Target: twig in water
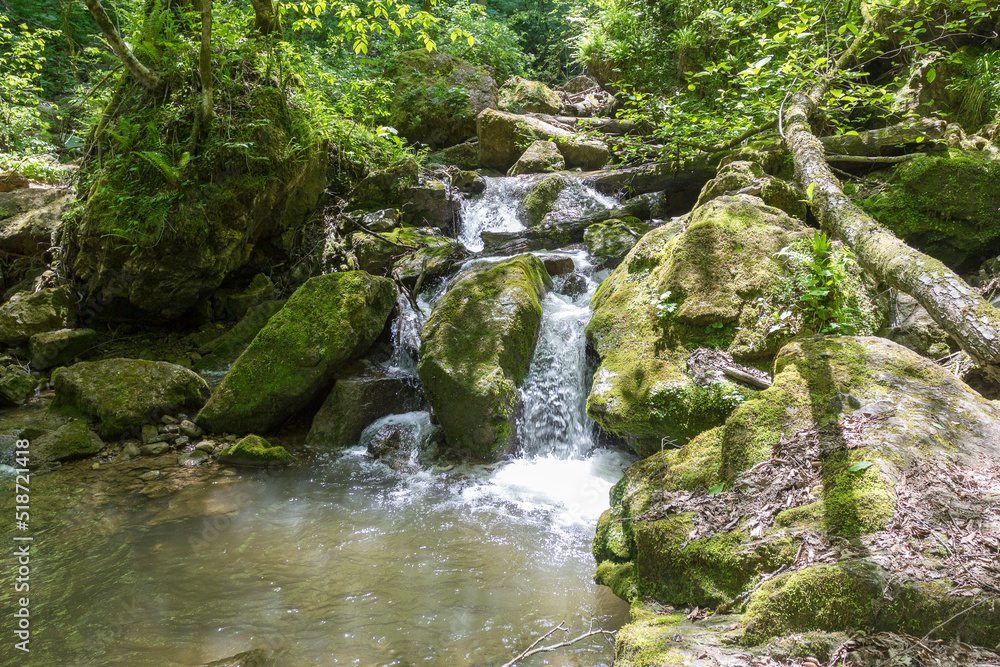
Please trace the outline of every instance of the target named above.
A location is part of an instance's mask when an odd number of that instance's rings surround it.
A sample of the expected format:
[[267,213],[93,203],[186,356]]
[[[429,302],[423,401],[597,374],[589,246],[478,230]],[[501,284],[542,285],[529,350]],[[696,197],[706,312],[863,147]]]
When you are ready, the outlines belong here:
[[504,664],[502,667],[512,667],[525,658],[544,652],[550,652],[579,642],[593,636],[602,635],[606,637],[615,635],[613,632],[599,628],[595,630],[593,626],[594,621],[592,619],[591,624],[591,629],[575,638],[547,646],[537,646],[543,641],[559,630],[569,631],[562,622],[534,642],[520,654],[509,662]]

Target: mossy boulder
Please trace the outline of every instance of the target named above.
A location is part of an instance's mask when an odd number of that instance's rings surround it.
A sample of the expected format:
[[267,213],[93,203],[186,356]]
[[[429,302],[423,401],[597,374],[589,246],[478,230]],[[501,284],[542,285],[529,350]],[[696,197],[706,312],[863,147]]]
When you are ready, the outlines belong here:
[[610,152],[603,143],[587,139],[537,118],[508,113],[494,109],[487,109],[477,116],[477,135],[479,139],[480,164],[484,167],[506,173],[535,141],[554,141],[569,168],[579,167],[585,170],[601,169],[610,159]]
[[190,370],[174,364],[136,359],[113,358],[91,362],[83,362],[57,369],[51,377],[55,392],[52,408],[67,414],[96,419],[98,431],[104,438],[116,438],[139,429],[142,425],[163,415],[200,407],[210,392],[204,380]]
[[233,365],[195,421],[209,432],[264,432],[275,427],[329,386],[337,372],[366,352],[381,332],[395,302],[396,292],[392,281],[359,271],[312,277],[294,293],[279,312],[272,316]]
[[[961,529],[950,517],[995,513],[995,502],[982,487],[1000,462],[1000,406],[977,395],[947,370],[903,347],[880,338],[817,336],[788,343],[774,360],[774,384],[737,408],[722,426],[702,434],[682,449],[657,453],[631,466],[611,492],[611,509],[602,517],[595,537],[594,552],[602,562],[597,577],[632,565],[633,593],[676,605],[730,605],[745,597],[744,641],[753,644],[789,634],[815,630],[845,632],[866,627],[922,635],[963,609],[952,592],[965,573],[949,564],[950,551],[942,549],[934,533],[968,541],[978,540],[975,528]],[[991,646],[1000,638],[1000,610],[985,606],[958,631],[964,640]],[[797,559],[806,547],[827,555],[824,564]],[[951,487],[958,480],[969,480],[968,492],[957,496]],[[907,516],[919,516],[921,531],[906,531]],[[755,584],[783,568],[789,568],[757,588]]]
[[532,226],[538,225],[547,214],[551,212],[559,196],[567,186],[568,182],[565,177],[558,175],[552,175],[546,177],[539,182],[529,191],[522,204],[528,224]]
[[443,149],[432,154],[427,159],[427,164],[437,164],[456,167],[463,170],[474,170],[480,168],[478,140],[471,140]]
[[518,159],[508,172],[508,176],[517,176],[522,174],[539,173],[547,173],[560,171],[566,168],[566,163],[555,142],[538,140],[532,143]]
[[952,150],[937,154],[917,157],[898,165],[877,192],[862,202],[864,209],[909,244],[953,267],[972,266],[997,253],[1000,248],[1000,188],[995,187],[1000,180],[1000,162],[985,152]]
[[588,251],[598,262],[600,266],[611,268],[618,266],[625,256],[644,235],[651,231],[652,227],[641,222],[637,217],[627,217],[620,219],[614,219],[592,225],[587,228],[584,233],[584,243]]
[[696,206],[700,206],[716,197],[739,192],[751,194],[759,197],[768,205],[780,209],[790,216],[805,221],[807,211],[805,201],[793,184],[765,173],[764,169],[756,161],[737,160],[723,162],[720,166],[716,177],[707,183],[700,193]]
[[234,71],[220,83],[216,95],[229,101],[226,123],[214,123],[199,144],[197,157],[192,160],[177,137],[191,137],[194,109],[187,86],[174,86],[153,92],[131,89],[124,80],[114,94],[122,96],[87,163],[81,169],[80,194],[85,206],[67,227],[69,249],[66,265],[96,303],[125,302],[150,314],[169,319],[182,315],[246,266],[260,268],[284,264],[302,239],[302,227],[326,187],[328,144],[302,109],[289,105],[284,90],[262,84],[259,77]]
[[0,308],[0,343],[13,346],[26,343],[32,335],[39,333],[72,327],[76,322],[75,300],[69,286],[42,289],[36,292],[19,292]]
[[105,444],[98,435],[89,429],[86,420],[72,419],[62,426],[39,437],[32,444],[33,453],[48,461],[67,461],[82,458],[93,455],[104,449]]
[[417,163],[409,158],[398,161],[385,169],[378,170],[368,175],[356,184],[352,190],[349,199],[349,206],[352,210],[365,209],[383,209],[387,207],[399,207],[405,202],[409,187],[416,184],[419,179],[419,169]]
[[401,53],[387,75],[394,81],[395,89],[390,106],[387,122],[411,142],[419,142],[438,149],[456,145],[476,135],[476,117],[483,110],[497,106],[496,83],[486,69],[474,66],[461,59],[442,51],[419,48]]
[[222,462],[239,466],[256,467],[266,467],[277,464],[288,464],[292,458],[291,454],[282,447],[273,445],[262,437],[250,434],[227,447],[217,454],[217,458]]
[[442,275],[452,270],[456,264],[467,256],[463,245],[434,228],[403,227],[375,236],[361,232],[354,233],[351,238],[352,248],[360,268],[374,275],[388,275],[395,269],[399,268],[401,280],[415,281],[422,271],[426,279]]
[[65,364],[90,351],[96,347],[99,338],[93,329],[62,329],[34,334],[29,340],[29,359],[32,367],[39,370],[43,370]]
[[233,328],[199,347],[198,352],[203,356],[194,363],[193,370],[199,372],[228,368],[242,353],[273,315],[279,312],[286,302],[283,298],[261,302],[249,308],[247,312]]
[[499,90],[499,105],[503,110],[515,113],[533,113],[554,114],[558,113],[562,105],[561,101],[557,93],[543,83],[538,81],[529,80],[519,76],[514,76],[505,83]]
[[24,404],[34,395],[39,383],[38,379],[16,364],[0,365],[0,406],[9,407],[16,407]]
[[702,346],[722,348],[745,360],[764,358],[778,346],[778,338],[768,340],[758,299],[777,290],[785,271],[775,254],[803,233],[800,223],[751,196],[718,198],[695,210],[687,227],[675,221],[647,233],[595,293],[591,304],[595,314],[587,328],[588,341],[602,359],[587,404],[588,413],[602,428],[625,438],[643,456],[660,449],[663,437],[680,445],[701,432],[721,424],[734,407],[753,392],[730,382],[705,386],[695,383],[685,369],[689,351]]
[[519,388],[527,372],[537,339],[542,311],[540,300],[551,283],[542,262],[534,255],[522,255],[497,263],[483,263],[469,267],[459,275],[437,305],[422,330],[418,371],[431,407],[451,448],[481,459],[491,459],[506,446],[512,434],[519,401]]

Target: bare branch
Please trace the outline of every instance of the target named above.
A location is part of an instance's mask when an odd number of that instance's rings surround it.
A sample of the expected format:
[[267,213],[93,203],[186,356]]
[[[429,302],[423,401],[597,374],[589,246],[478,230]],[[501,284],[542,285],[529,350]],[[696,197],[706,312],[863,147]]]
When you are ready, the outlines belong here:
[[159,75],[148,68],[139,61],[125,43],[99,0],[84,0],[85,3],[114,53],[118,56],[129,71],[143,86],[151,90],[156,90],[160,88],[162,81]]

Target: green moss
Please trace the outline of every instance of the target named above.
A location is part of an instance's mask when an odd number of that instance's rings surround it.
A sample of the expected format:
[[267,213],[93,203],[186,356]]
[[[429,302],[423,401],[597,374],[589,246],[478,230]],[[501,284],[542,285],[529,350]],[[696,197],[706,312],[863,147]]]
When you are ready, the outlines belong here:
[[750,596],[746,612],[747,627],[743,638],[746,643],[753,645],[774,637],[810,630],[839,631],[865,628],[874,616],[872,601],[882,595],[882,583],[877,576],[860,562],[834,565],[820,565],[778,576],[766,582]]
[[391,280],[356,271],[332,274],[311,278],[296,291],[280,311],[272,316],[237,360],[196,420],[209,431],[246,433],[252,431],[265,431],[278,425],[330,384],[335,372],[363,354],[378,337],[395,302],[396,290]]
[[499,94],[500,108],[515,113],[557,113],[561,106],[560,98],[556,93],[543,83],[526,79],[519,76],[514,76],[501,87]]
[[567,184],[566,179],[559,175],[552,175],[546,177],[533,187],[524,200],[523,205],[529,225],[536,225],[540,223],[546,214],[550,212],[554,203]]
[[616,596],[626,601],[632,601],[638,598],[639,594],[635,578],[634,567],[632,563],[615,563],[606,561],[599,564],[595,576],[595,583],[609,587]]
[[799,527],[817,530],[823,527],[825,518],[824,505],[822,501],[817,501],[804,505],[788,509],[781,512],[775,516],[775,525],[783,528],[794,527]]
[[1000,178],[1000,163],[984,154],[971,151],[952,150],[940,155],[917,157],[896,167],[891,178],[879,188],[877,194],[863,201],[865,210],[900,237],[912,245],[952,266],[975,264],[987,257],[1000,238],[1000,221],[996,213],[1000,206],[1000,191],[995,187]]
[[52,433],[44,436],[44,440],[51,445],[51,458],[55,460],[71,460],[88,456],[95,454],[103,449],[105,445],[98,436],[90,431],[85,420],[72,420]]
[[519,399],[518,388],[524,380],[534,349],[541,320],[541,297],[552,283],[542,262],[534,255],[521,255],[501,262],[476,266],[460,276],[437,305],[423,328],[418,372],[432,407],[445,432],[445,436],[450,446],[479,458],[491,458],[507,443],[512,431]]
[[[895,511],[896,505],[894,483],[881,467],[891,465],[885,461],[874,460],[876,453],[862,449],[829,456],[824,463],[824,512],[828,528],[845,534],[856,535],[879,531],[887,526]],[[869,467],[852,472],[850,468],[856,464],[871,463]]]
[[622,507],[618,505],[610,508],[603,513],[599,519],[592,543],[592,552],[598,563],[606,561],[623,562],[635,559],[635,546],[631,536],[631,527],[623,515]]
[[292,456],[282,446],[273,446],[265,439],[259,436],[250,434],[239,440],[219,453],[218,458],[223,462],[236,465],[264,467],[274,464],[290,463]]

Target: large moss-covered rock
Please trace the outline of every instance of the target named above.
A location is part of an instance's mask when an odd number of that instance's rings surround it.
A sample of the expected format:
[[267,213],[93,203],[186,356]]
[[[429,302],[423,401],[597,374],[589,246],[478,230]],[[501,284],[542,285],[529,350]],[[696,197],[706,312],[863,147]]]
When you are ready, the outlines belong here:
[[720,167],[716,177],[707,183],[700,193],[696,206],[699,206],[717,197],[738,192],[753,194],[759,197],[768,205],[780,209],[789,215],[800,220],[806,220],[806,203],[794,185],[765,173],[764,169],[756,162],[745,160],[724,161]]
[[[622,591],[676,605],[731,605],[746,600],[744,641],[754,644],[779,636],[813,630],[844,631],[865,627],[923,635],[965,607],[951,591],[995,580],[996,575],[968,560],[964,572],[938,540],[979,544],[978,523],[958,524],[953,517],[981,516],[984,525],[1000,521],[995,500],[987,490],[1000,462],[1000,406],[978,395],[945,369],[894,343],[880,338],[816,336],[787,344],[775,359],[773,385],[736,409],[723,426],[702,434],[682,449],[657,453],[631,466],[611,493],[611,505],[595,535],[594,552],[602,561],[597,580],[616,583],[615,575],[630,568],[631,584]],[[993,646],[1000,637],[1000,610],[986,605],[946,634],[960,633],[963,640]],[[956,480],[965,480],[962,494],[952,490]],[[800,558],[805,549],[824,557]],[[790,570],[756,586],[778,570]]]
[[266,467],[277,464],[285,464],[291,462],[292,456],[281,446],[272,445],[265,439],[259,436],[250,434],[227,447],[217,454],[217,458],[222,462],[240,466],[257,467]]
[[395,91],[390,104],[388,123],[410,141],[422,143],[436,149],[456,145],[476,135],[476,117],[483,110],[497,106],[496,83],[487,71],[442,51],[430,51],[421,48],[401,53],[387,75],[395,82]]
[[395,302],[395,288],[390,280],[358,271],[325,275],[310,279],[296,291],[280,311],[271,318],[233,365],[197,418],[196,422],[208,431],[247,433],[251,431],[264,432],[276,426],[329,386],[336,372],[364,353],[378,337]]
[[523,206],[528,224],[533,226],[539,224],[542,220],[553,208],[562,191],[566,188],[568,181],[564,176],[552,175],[543,179],[533,187],[523,201]]
[[515,113],[535,113],[554,114],[558,113],[562,105],[558,94],[542,82],[529,80],[519,76],[514,76],[505,83],[499,90],[499,100],[500,106],[503,110]]
[[86,206],[68,227],[70,252],[66,259],[72,273],[96,301],[123,301],[163,318],[175,318],[215,291],[225,280],[249,264],[258,267],[283,264],[302,239],[302,227],[326,186],[327,144],[301,109],[288,105],[284,91],[265,85],[256,77],[234,72],[219,87],[217,95],[232,102],[227,108],[228,123],[214,123],[200,142],[197,158],[191,160],[172,137],[190,135],[191,130],[177,110],[190,108],[190,95],[181,85],[154,92],[121,88],[117,93],[125,96],[91,154],[95,158],[82,167],[80,191]]
[[506,446],[513,431],[519,398],[518,388],[524,379],[534,350],[541,319],[540,299],[551,282],[541,261],[532,255],[522,255],[497,263],[484,263],[471,267],[457,278],[436,307],[423,328],[418,371],[433,412],[443,428],[448,446],[482,459],[491,458]]
[[798,222],[751,196],[717,198],[695,211],[686,230],[678,221],[655,229],[642,238],[616,270],[602,284],[591,301],[595,313],[587,329],[588,341],[602,358],[587,404],[588,414],[603,428],[626,438],[638,453],[646,455],[660,448],[663,437],[681,444],[699,433],[722,423],[731,410],[749,394],[749,390],[727,382],[706,387],[696,384],[687,373],[686,364],[689,351],[700,346],[720,347],[744,358],[763,357],[777,346],[777,340],[768,340],[756,299],[776,290],[785,271],[775,254],[803,233]]
[[862,202],[866,211],[908,243],[952,266],[975,265],[995,253],[1000,241],[1000,188],[995,187],[1000,180],[1000,162],[983,152],[951,150],[944,153],[918,157],[898,165],[888,180],[878,188],[877,193]]
[[190,370],[174,364],[136,359],[113,358],[92,362],[84,362],[57,369],[51,377],[55,392],[52,408],[68,414],[96,419],[99,433],[106,438],[114,438],[139,429],[144,424],[163,415],[200,407],[210,392],[204,380]]
[[75,300],[68,286],[53,288],[46,288],[33,293],[21,292],[16,294],[0,308],[0,343],[8,345],[19,345],[27,342],[33,334],[71,327],[76,323]]
[[610,160],[610,153],[603,143],[583,138],[569,131],[533,117],[512,114],[488,108],[477,117],[477,134],[479,139],[480,161],[482,166],[506,173],[535,141],[554,141],[569,168],[579,167],[585,170],[596,170],[604,166]]
[[508,172],[509,176],[533,173],[546,173],[560,171],[566,168],[566,163],[554,142],[538,140],[532,143],[518,159]]
[[315,416],[306,440],[307,444],[317,449],[328,450],[357,445],[364,429],[378,419],[393,414],[399,414],[426,409],[423,393],[415,378],[387,373],[379,369],[364,366],[353,369],[337,379],[332,390]]
[[274,299],[260,303],[249,308],[247,312],[233,328],[203,345],[198,350],[203,356],[193,365],[193,370],[198,371],[214,370],[230,366],[242,353],[269,320],[274,315],[284,306],[285,300]]
[[98,435],[89,429],[86,420],[73,419],[56,429],[45,433],[32,442],[32,454],[40,457],[46,461],[68,461],[93,455],[104,449],[105,444]]

